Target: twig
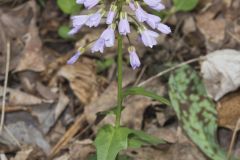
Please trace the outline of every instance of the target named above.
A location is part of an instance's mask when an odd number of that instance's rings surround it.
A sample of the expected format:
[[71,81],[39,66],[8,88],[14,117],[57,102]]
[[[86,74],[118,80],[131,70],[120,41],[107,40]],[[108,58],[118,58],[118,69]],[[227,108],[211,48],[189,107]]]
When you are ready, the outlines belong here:
[[240,43],[240,39],[232,33],[229,31],[226,32],[235,40],[239,43]]
[[240,125],[240,118],[239,118],[234,129],[233,136],[232,134],[231,142],[229,147],[227,156],[227,160],[230,160],[233,148],[233,147],[235,143],[234,143],[236,139],[237,133],[238,129],[239,131]]
[[205,59],[205,56],[201,57],[200,57],[192,59],[189,60],[176,65],[170,68],[158,73],[158,74],[155,75],[144,81],[137,85],[139,86],[143,86],[153,80],[167,73],[183,66],[187,64],[188,64],[201,60]]
[[6,60],[5,76],[4,85],[3,92],[2,107],[1,115],[0,130],[0,135],[2,132],[4,123],[5,115],[5,104],[6,96],[7,88],[8,80],[8,76],[10,61],[10,41],[8,41],[7,44]]
[[144,65],[141,71],[139,77],[138,75],[136,82],[135,80],[134,86],[138,84],[142,77],[147,67],[147,65]]
[[21,145],[19,141],[18,140],[6,126],[4,126],[4,128],[9,136],[11,139],[12,137],[12,139],[20,149],[21,147]]

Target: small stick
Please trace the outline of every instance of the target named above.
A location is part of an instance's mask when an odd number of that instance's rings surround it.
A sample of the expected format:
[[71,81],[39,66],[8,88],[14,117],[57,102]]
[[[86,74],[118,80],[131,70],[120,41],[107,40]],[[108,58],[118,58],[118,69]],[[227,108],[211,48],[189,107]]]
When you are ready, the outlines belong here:
[[4,85],[3,92],[2,107],[1,115],[0,130],[0,134],[1,134],[3,129],[5,116],[5,107],[6,95],[7,89],[8,79],[8,75],[10,63],[10,41],[8,41],[7,44],[6,62],[5,75]]
[[158,74],[155,75],[144,81],[137,85],[139,86],[143,86],[153,80],[167,73],[183,66],[187,64],[188,64],[201,60],[205,59],[205,56],[201,57],[200,57],[192,59],[189,60],[176,65],[170,68],[158,73]]
[[4,128],[9,136],[11,139],[12,137],[12,139],[20,149],[21,147],[21,145],[19,141],[18,140],[6,126],[4,126]]
[[232,134],[231,142],[229,147],[227,156],[227,160],[230,160],[233,148],[233,147],[235,143],[234,143],[236,139],[237,133],[238,129],[239,131],[240,125],[240,118],[239,118],[234,129],[233,136]]

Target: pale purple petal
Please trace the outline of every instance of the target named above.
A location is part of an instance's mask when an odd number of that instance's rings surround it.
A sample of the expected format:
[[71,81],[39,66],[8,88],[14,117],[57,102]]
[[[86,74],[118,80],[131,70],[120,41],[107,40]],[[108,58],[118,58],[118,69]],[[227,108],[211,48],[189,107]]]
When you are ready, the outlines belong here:
[[128,21],[127,18],[123,18],[125,19],[120,19],[120,21],[118,27],[119,33],[122,35],[126,35],[130,33],[130,26]]
[[93,27],[97,27],[99,24],[101,20],[102,16],[101,12],[99,11],[91,15],[90,16],[87,21],[86,24],[87,26],[91,27],[95,26]]
[[108,14],[106,22],[106,24],[112,24],[114,18],[116,13],[112,11],[109,11]]
[[93,45],[92,50],[91,48],[92,53],[97,52],[101,52],[102,54],[104,50],[105,40],[101,38],[99,38]]
[[97,5],[98,4],[100,0],[85,0],[84,2],[84,6],[88,9],[90,9]]
[[135,14],[138,21],[141,22],[145,22],[148,18],[148,13],[142,9],[140,5],[137,3],[137,9],[135,10]]
[[162,23],[159,23],[157,27],[157,29],[161,32],[165,34],[167,34],[171,33],[171,28],[168,26]]
[[81,54],[81,52],[79,51],[71,57],[67,62],[67,64],[74,64],[79,58]]
[[139,67],[140,67],[141,63],[137,54],[134,47],[129,47],[128,51],[129,49],[129,53],[130,63],[133,69],[135,69]]
[[111,47],[114,46],[115,36],[113,28],[110,26],[101,34],[100,38],[103,39],[104,39],[105,43],[106,48],[107,47]]
[[141,36],[141,39],[145,46],[147,46],[151,48],[155,45],[157,44],[156,38],[160,35],[158,33],[150,30],[144,29],[146,30],[144,30],[140,32]]
[[161,18],[160,17],[155,15],[149,14],[148,13],[148,17],[146,21],[147,24],[154,29],[156,29],[156,28],[158,24],[159,22],[160,24]]

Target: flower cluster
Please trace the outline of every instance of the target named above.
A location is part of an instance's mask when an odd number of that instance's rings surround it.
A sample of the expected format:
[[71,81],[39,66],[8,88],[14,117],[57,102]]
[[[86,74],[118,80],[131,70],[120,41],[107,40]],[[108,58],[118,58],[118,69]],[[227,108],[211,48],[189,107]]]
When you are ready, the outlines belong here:
[[[97,27],[103,19],[108,26],[102,33],[98,39],[94,41],[91,47],[91,53],[98,52],[104,53],[104,47],[110,47],[114,46],[115,38],[115,32],[116,27],[120,35],[124,36],[128,36],[131,31],[131,25],[135,25],[140,36],[140,39],[144,45],[151,48],[157,44],[157,39],[159,35],[158,31],[165,34],[170,34],[171,30],[168,26],[162,23],[160,17],[152,14],[147,13],[142,7],[143,3],[147,5],[152,9],[159,11],[165,9],[165,6],[161,2],[161,0],[143,0],[143,2],[132,0],[117,0],[111,4],[108,12],[105,11],[104,5],[100,0],[76,0],[76,3],[84,5],[85,8],[90,9],[98,5],[104,6],[102,7],[94,13],[86,15],[79,15],[71,17],[72,21],[72,28],[69,33],[71,35],[75,34],[84,26],[93,27]],[[128,50],[129,51],[130,63],[133,69],[137,69],[140,65],[140,61],[136,52],[135,47],[131,45],[130,40],[129,42],[130,44]],[[80,48],[76,54],[70,59],[69,58],[68,64],[74,63],[78,58],[85,50],[85,48]],[[131,9],[132,13],[129,13],[123,9],[125,4]],[[129,22],[130,18],[132,23]]]

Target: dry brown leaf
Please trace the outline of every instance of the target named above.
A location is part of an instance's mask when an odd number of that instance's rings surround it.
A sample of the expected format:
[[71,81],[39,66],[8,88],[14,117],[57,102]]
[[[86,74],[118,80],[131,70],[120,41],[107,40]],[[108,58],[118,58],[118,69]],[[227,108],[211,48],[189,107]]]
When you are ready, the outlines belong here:
[[39,94],[45,99],[50,100],[55,100],[57,98],[57,94],[53,92],[52,92],[50,88],[44,85],[40,82],[37,82],[36,85],[36,89]]
[[99,85],[97,81],[96,70],[94,61],[87,58],[82,57],[78,62],[72,65],[65,65],[59,70],[57,74],[58,76],[66,78],[69,82],[72,89],[74,93],[83,104],[87,104],[93,101],[97,98],[98,94],[98,85]]
[[[46,102],[48,101],[45,101],[45,100],[30,94],[17,90],[8,88],[7,91],[8,98],[7,103],[8,101],[9,105],[27,105],[25,106],[34,105],[41,104],[41,103]],[[4,95],[3,94],[3,88],[4,87],[0,86],[0,96]]]
[[201,72],[203,75],[204,84],[205,84],[207,91],[210,97],[211,97],[215,100],[219,100],[222,96],[229,92],[236,90],[240,85],[240,52],[236,50],[229,49],[226,49],[222,50],[218,50],[211,53],[206,56],[206,58],[201,65]]
[[84,160],[88,159],[89,155],[95,152],[95,149],[93,145],[93,141],[89,139],[84,139],[86,140],[78,141],[74,142],[69,148],[70,158],[73,159]]
[[197,24],[196,22],[198,28],[204,36],[205,38],[208,49],[211,50],[215,47],[211,46],[214,45],[221,46],[225,37],[225,35],[226,21],[222,18],[215,18],[215,13],[208,11],[201,14],[200,14],[196,16],[197,22]]
[[234,130],[234,129],[236,126],[237,122],[240,117],[240,91],[236,91],[238,92],[232,93],[223,97],[218,103],[217,109],[218,113],[218,123],[220,126],[228,128]]
[[5,8],[0,8],[0,27],[3,32],[0,32],[0,49],[3,53],[3,57],[0,57],[1,73],[4,73],[4,68],[5,60],[6,48],[5,50],[6,44],[6,39],[11,39],[11,53],[10,70],[16,69],[16,71],[27,70],[40,71],[44,70],[45,66],[43,62],[43,57],[41,51],[41,43],[40,39],[38,35],[38,30],[36,26],[36,19],[37,9],[35,1],[28,1],[22,5],[15,8],[3,9]]
[[60,116],[67,106],[69,102],[69,98],[62,92],[64,91],[60,91],[58,99],[56,103],[49,104],[47,103],[43,103],[39,105],[32,108],[32,114],[38,118],[39,124],[40,127],[44,134],[48,133],[49,131],[55,124],[59,118]]
[[29,148],[22,150],[18,152],[17,153],[15,157],[10,159],[11,160],[27,160],[28,159],[30,155],[33,150],[33,148]]
[[45,139],[43,134],[41,130],[38,127],[38,122],[31,114],[27,112],[20,111],[18,112],[14,112],[6,114],[5,127],[6,125],[6,127],[0,136],[0,141],[3,145],[4,146],[11,146],[9,147],[15,146],[19,147],[19,144],[36,146],[40,148],[47,154],[50,150],[50,146],[46,139]]

